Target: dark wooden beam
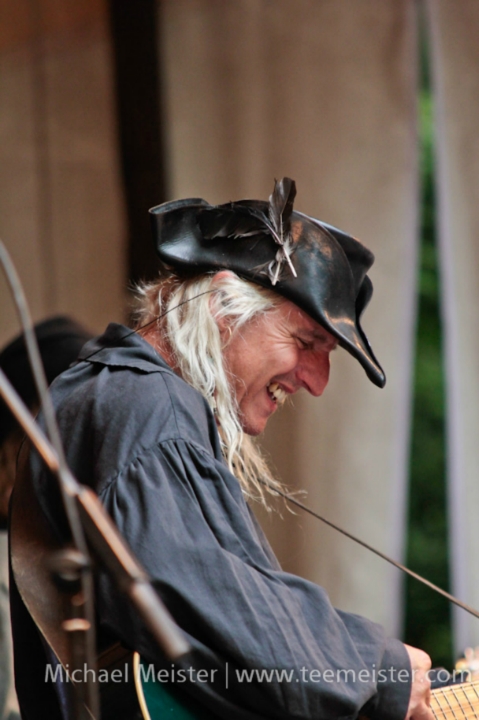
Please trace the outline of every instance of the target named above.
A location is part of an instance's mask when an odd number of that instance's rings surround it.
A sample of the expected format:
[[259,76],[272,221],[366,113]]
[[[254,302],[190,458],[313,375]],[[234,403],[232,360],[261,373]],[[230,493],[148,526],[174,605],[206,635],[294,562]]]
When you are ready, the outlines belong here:
[[159,16],[157,0],[108,0],[115,73],[118,128],[123,185],[128,227],[128,276],[131,281],[154,278],[158,270],[158,262],[153,246],[147,209],[166,200],[165,156],[163,142],[163,124],[161,114],[161,78],[159,70]]

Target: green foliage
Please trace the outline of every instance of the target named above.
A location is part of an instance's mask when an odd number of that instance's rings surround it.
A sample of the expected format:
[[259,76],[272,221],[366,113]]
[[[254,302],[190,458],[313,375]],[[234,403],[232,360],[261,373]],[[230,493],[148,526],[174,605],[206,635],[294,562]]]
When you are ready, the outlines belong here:
[[[410,567],[445,589],[449,586],[445,480],[444,380],[441,347],[441,326],[439,306],[439,282],[436,247],[432,112],[432,100],[428,90],[423,90],[420,97],[422,201],[421,242],[418,316],[410,471],[409,527],[407,561]],[[452,650],[449,602],[409,577],[406,584],[406,609],[405,642],[428,651],[433,660],[433,666],[441,665],[452,669]]]

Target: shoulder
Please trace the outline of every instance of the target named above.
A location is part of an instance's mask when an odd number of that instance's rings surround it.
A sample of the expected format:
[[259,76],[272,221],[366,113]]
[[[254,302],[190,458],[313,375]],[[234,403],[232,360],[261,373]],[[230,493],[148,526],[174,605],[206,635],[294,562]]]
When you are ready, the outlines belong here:
[[145,447],[171,440],[184,440],[198,445],[213,453],[212,440],[217,434],[214,417],[205,398],[198,392],[169,369],[160,368],[154,371],[137,373],[125,368],[115,371],[109,371],[106,394],[113,395],[119,421],[132,432],[137,428],[141,434],[141,444]]
[[[84,349],[78,363],[57,379],[51,388],[63,436],[70,446],[89,446],[95,462],[103,460],[110,465],[122,465],[139,452],[170,439],[181,439],[198,445],[216,457],[220,450],[214,418],[204,397],[175,374],[146,341],[136,335],[108,343],[100,337]],[[119,335],[119,327],[126,335],[129,329],[113,325]]]

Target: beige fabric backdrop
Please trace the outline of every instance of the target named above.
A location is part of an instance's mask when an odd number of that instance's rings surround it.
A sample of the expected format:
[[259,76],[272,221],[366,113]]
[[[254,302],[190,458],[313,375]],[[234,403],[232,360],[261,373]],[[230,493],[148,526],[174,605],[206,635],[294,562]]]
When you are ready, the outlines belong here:
[[[114,118],[112,73],[105,1],[99,0],[68,4],[59,0],[0,0],[0,236],[10,252],[24,286],[34,321],[55,313],[69,313],[94,331],[100,331],[109,320],[122,320],[124,309],[124,236]],[[0,272],[0,347],[20,330],[19,324],[6,282]],[[8,611],[3,588],[8,582],[7,546],[5,536],[0,547],[0,584],[3,619]],[[9,689],[8,711],[16,709],[13,685]],[[2,667],[4,682],[9,668]],[[7,644],[10,638],[3,636],[0,641]]]
[[[402,556],[416,263],[417,208],[415,122],[416,6],[410,0],[162,0],[162,21],[172,196],[200,195],[214,203],[247,196],[267,198],[275,176],[291,175],[298,183],[297,207],[357,234],[378,256],[372,275],[376,292],[364,323],[389,377],[384,392],[370,385],[358,365],[341,350],[333,357],[331,386],[320,401],[304,397],[272,420],[265,442],[283,479],[295,487],[308,488],[310,504],[397,557]],[[113,108],[111,59],[104,0],[67,4],[61,0],[0,0],[0,233],[18,266],[36,320],[54,312],[69,312],[96,331],[111,319],[121,319],[124,311],[124,233]],[[475,195],[479,171],[478,124],[478,4],[476,0],[429,0],[428,16],[432,31],[438,125],[442,251],[446,308],[451,496],[455,592],[479,606],[479,581],[474,569],[478,535],[476,513],[478,502],[476,429],[479,425],[476,316],[477,218]],[[285,566],[326,585],[338,606],[372,616],[397,633],[400,616],[400,577],[381,562],[305,517],[285,514],[263,520]],[[0,283],[0,346],[17,332],[18,325],[5,283]],[[461,614],[456,615],[457,643],[479,642],[478,623]]]
[[[479,5],[476,0],[432,0],[428,5],[428,15],[431,32],[436,115],[436,139],[438,166],[438,199],[440,230],[448,411],[448,456],[452,589],[461,599],[477,608],[479,604],[479,577],[477,555],[479,544],[479,311],[479,208],[477,200],[479,181]],[[456,649],[461,652],[467,644],[479,645],[479,621],[455,607],[454,615]]]
[[[372,386],[361,369],[343,350],[334,354],[330,387],[321,400],[301,397],[273,420],[265,442],[283,479],[295,487],[307,488],[311,505],[399,559],[403,553],[412,340],[413,336],[417,222],[416,83],[416,35],[415,4],[409,0],[246,0],[162,0],[162,18],[170,174],[173,197],[203,197],[213,203],[248,197],[268,198],[275,177],[292,176],[298,188],[296,207],[357,235],[376,252],[377,261],[372,273],[376,293],[364,323],[389,379],[384,392]],[[307,517],[286,515],[285,520],[267,520],[265,525],[286,567],[325,585],[338,607],[369,615],[397,634],[400,623],[400,579],[396,571]]]
[[[415,126],[415,5],[412,0],[268,0],[162,0],[162,20],[172,196],[201,195],[213,203],[243,197],[268,197],[274,178],[289,174],[298,181],[297,207],[357,234],[377,253],[377,263],[371,274],[377,291],[364,323],[389,377],[383,392],[370,385],[360,367],[341,350],[334,355],[331,386],[322,400],[300,398],[273,421],[265,442],[281,475],[290,485],[308,488],[310,504],[397,557],[402,556],[403,542],[411,348],[413,331],[417,209]],[[1,0],[0,7],[0,233],[11,250],[27,289],[35,320],[55,311],[70,312],[95,330],[123,314],[124,233],[115,142],[110,54],[104,3],[94,0],[70,6],[52,1]],[[265,523],[285,565],[325,585],[339,606],[372,616],[398,632],[400,577],[377,559],[303,517],[286,515]],[[18,331],[5,285],[0,286],[0,343]]]
[[[122,319],[124,300],[124,236],[115,132],[112,73],[105,2],[98,0],[68,4],[51,0],[0,0],[0,236],[10,251],[25,287],[35,321],[56,312],[70,313],[91,328],[100,331],[110,319]],[[0,281],[0,346],[18,331],[19,327],[5,283]]]

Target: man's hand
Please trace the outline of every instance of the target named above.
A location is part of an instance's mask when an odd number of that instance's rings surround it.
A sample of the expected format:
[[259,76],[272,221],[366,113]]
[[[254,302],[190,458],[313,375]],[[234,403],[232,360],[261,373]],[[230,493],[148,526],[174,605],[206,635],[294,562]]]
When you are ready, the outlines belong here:
[[405,720],[434,720],[434,716],[430,708],[431,691],[430,690],[430,681],[427,675],[428,670],[431,668],[431,658],[423,651],[413,647],[405,645],[407,651],[410,659],[412,674],[411,694],[408,708]]

